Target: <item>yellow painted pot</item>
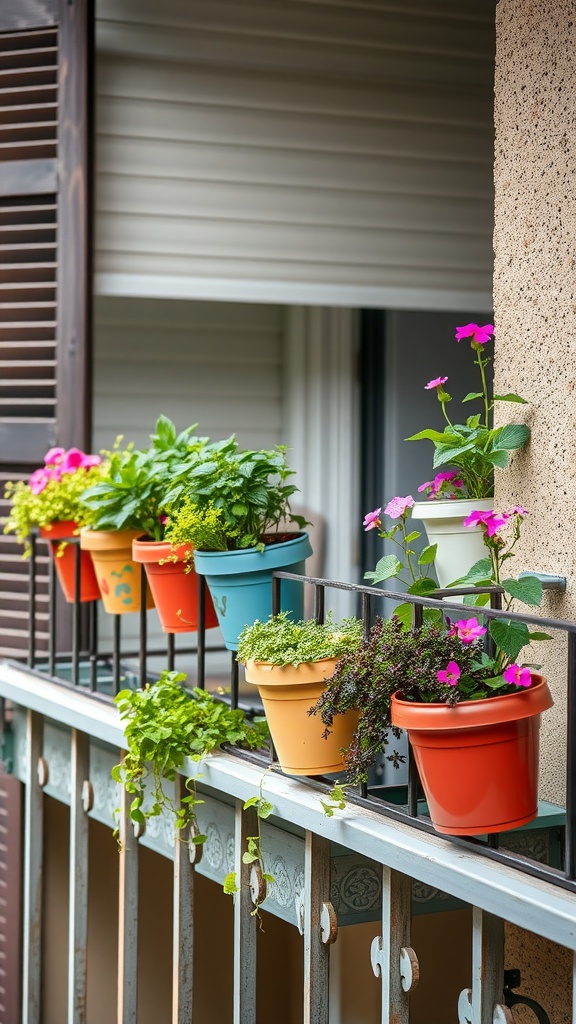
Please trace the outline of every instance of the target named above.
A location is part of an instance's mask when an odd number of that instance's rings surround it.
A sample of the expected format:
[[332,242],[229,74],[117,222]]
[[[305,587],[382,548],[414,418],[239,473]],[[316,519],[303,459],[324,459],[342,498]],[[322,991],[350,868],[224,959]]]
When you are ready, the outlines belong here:
[[341,750],[348,747],[359,720],[359,711],[352,710],[336,717],[329,735],[324,737],[325,727],[319,715],[308,716],[309,709],[315,704],[325,688],[325,682],[333,673],[338,659],[326,659],[321,661],[283,666],[249,660],[245,667],[246,682],[257,685],[282,771],[290,775],[322,775],[342,772],[345,767]]
[[[81,549],[90,551],[105,610],[110,614],[120,614],[139,611],[141,603],[141,568],[132,560],[132,543],[135,538],[141,535],[141,531],[97,531],[83,528],[80,535]],[[146,608],[155,607],[151,592],[146,584]]]

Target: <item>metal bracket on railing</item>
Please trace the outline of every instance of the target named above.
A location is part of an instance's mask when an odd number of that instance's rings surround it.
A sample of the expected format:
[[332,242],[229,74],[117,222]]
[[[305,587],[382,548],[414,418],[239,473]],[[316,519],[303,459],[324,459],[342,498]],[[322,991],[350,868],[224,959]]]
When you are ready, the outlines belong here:
[[[399,961],[399,972],[401,979],[401,985],[404,992],[412,992],[417,986],[420,975],[419,961],[415,951],[410,947],[401,947]],[[373,971],[376,977],[379,977],[386,964],[386,957],[382,936],[376,936],[373,940],[371,946],[371,962]]]
[[511,990],[521,985],[521,977],[519,969],[510,969],[504,971],[504,997],[505,1005],[510,1008],[516,1005],[524,1005],[531,1009],[535,1016],[539,1024],[550,1024],[550,1018],[542,1006],[534,1000],[528,997],[520,995]]
[[567,578],[563,576],[557,575],[534,572],[522,572],[518,575],[520,579],[529,576],[536,577],[541,583],[544,590],[551,590],[562,593],[566,592],[567,586]]
[[[472,989],[465,989],[460,994],[458,1002],[458,1018],[459,1024],[472,1024],[474,1018],[474,1014],[472,1002]],[[507,1005],[496,1004],[493,1011],[492,1024],[512,1024],[512,1018]]]

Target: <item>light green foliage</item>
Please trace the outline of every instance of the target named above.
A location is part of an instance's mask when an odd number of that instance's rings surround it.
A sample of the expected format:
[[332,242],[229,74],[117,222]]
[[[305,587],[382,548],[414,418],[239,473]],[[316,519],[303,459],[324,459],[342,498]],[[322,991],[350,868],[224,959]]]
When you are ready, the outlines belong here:
[[123,450],[113,450],[109,455],[107,472],[101,480],[84,494],[84,514],[93,530],[139,530],[156,540],[164,539],[164,526],[160,517],[166,506],[166,496],[177,483],[186,480],[209,444],[209,439],[192,435],[196,425],[191,426],[178,434],[172,421],[164,416],[159,416],[149,448],[136,450],[130,444]]
[[76,521],[79,528],[87,524],[87,511],[81,500],[87,488],[96,484],[107,471],[106,462],[87,469],[80,468],[74,472],[63,473],[60,480],[49,480],[44,489],[38,494],[33,494],[29,485],[23,481],[7,482],[4,495],[12,503],[8,519],[4,528],[4,533],[15,533],[18,541],[25,546],[24,557],[29,557],[31,549],[28,538],[33,528],[47,526],[54,522]]
[[346,800],[347,798],[346,791],[350,786],[346,784],[341,784],[337,779],[328,795],[327,800],[321,800],[320,802],[327,817],[333,817],[335,810],[344,810],[346,806]]
[[256,621],[253,625],[245,627],[239,636],[237,660],[243,662],[252,659],[278,665],[297,665],[329,658],[338,658],[344,654],[358,649],[362,638],[362,622],[356,618],[349,618],[338,624],[334,623],[330,614],[322,625],[312,619],[292,622],[283,611],[276,616],[272,616],[265,622]]
[[[159,815],[165,807],[175,813],[177,828],[183,828],[195,820],[195,808],[198,803],[194,776],[186,780],[187,795],[182,799],[180,807],[176,807],[163,791],[162,780],[174,781],[186,758],[198,761],[224,744],[234,744],[258,750],[265,742],[268,734],[266,722],[248,723],[243,711],[232,709],[209,693],[199,689],[187,690],[181,684],[186,679],[186,675],[165,671],[156,684],[148,685],[142,690],[123,690],[115,697],[124,725],[128,749],[123,761],[112,769],[112,776],[133,795],[130,811],[132,821],[143,824],[147,818]],[[144,811],[145,786],[151,781],[152,806]],[[198,835],[194,841],[203,841]]]
[[201,508],[189,498],[185,497],[180,506],[172,506],[169,511],[169,519],[165,529],[164,539],[170,542],[173,549],[184,544],[190,544],[193,550],[223,551],[228,549],[228,541],[224,527],[224,515],[222,509],[217,509],[212,506]]

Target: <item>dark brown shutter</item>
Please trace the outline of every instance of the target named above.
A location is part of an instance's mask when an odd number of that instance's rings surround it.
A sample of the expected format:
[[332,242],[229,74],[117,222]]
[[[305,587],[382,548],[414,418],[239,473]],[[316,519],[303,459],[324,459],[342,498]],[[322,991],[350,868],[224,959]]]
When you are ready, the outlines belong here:
[[[51,445],[89,447],[91,410],[89,385],[91,308],[91,101],[93,8],[88,0],[2,0],[0,7],[0,497],[7,479],[27,478]],[[13,537],[0,534],[0,657],[23,657],[28,644],[28,568]],[[37,640],[39,650],[46,639],[46,575],[42,564],[38,583]],[[0,526],[8,508],[0,499]]]

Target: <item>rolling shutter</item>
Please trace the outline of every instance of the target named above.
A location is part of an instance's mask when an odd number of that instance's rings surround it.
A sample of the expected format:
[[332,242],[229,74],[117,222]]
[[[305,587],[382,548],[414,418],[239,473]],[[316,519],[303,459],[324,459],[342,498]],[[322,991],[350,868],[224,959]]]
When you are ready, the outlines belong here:
[[[0,528],[7,511],[3,496],[6,479],[26,479],[52,444],[85,446],[89,443],[90,402],[87,382],[90,328],[89,161],[89,79],[92,17],[89,3],[48,0],[9,2],[0,10],[0,342]],[[13,537],[0,534],[0,657],[22,657],[28,644],[28,568]],[[38,642],[46,639],[46,573],[38,581]]]

